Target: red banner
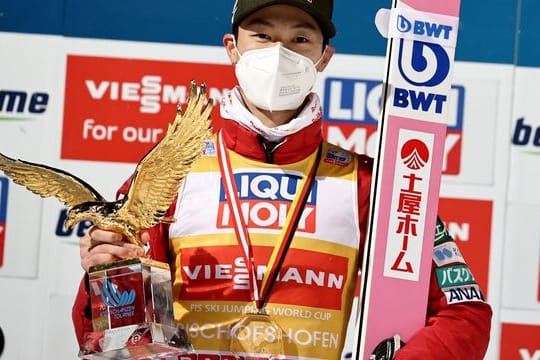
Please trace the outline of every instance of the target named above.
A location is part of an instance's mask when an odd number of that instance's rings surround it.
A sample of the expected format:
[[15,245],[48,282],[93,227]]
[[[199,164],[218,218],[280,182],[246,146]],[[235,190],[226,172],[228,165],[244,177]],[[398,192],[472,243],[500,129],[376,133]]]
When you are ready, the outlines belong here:
[[[61,157],[66,159],[122,162],[138,162],[151,147],[161,139],[168,123],[173,121],[177,104],[186,102],[189,91],[189,82],[194,79],[198,84],[205,82],[208,88],[208,96],[219,101],[224,91],[231,88],[236,84],[233,65],[225,65],[96,57],[68,55]],[[219,119],[219,108],[217,105],[212,114],[213,120]]]

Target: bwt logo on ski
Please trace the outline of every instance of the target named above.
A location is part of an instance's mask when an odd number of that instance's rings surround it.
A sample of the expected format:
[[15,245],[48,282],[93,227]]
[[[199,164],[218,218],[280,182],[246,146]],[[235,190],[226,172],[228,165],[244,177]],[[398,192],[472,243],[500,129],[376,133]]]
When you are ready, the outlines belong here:
[[512,144],[516,146],[522,147],[526,147],[535,149],[540,150],[540,126],[536,126],[526,123],[526,118],[519,118],[516,123],[512,137]]
[[[295,175],[285,174],[251,173],[242,173],[234,175],[244,219],[248,219],[247,227],[251,228],[280,229],[284,226],[288,211],[297,191],[301,177]],[[315,229],[317,195],[317,180],[315,180],[298,225],[298,230],[303,232],[314,233]],[[218,212],[217,228],[231,228],[234,224],[223,186],[220,185],[220,202]]]
[[453,30],[453,26],[449,25],[419,20],[410,20],[403,15],[398,15],[397,23],[397,27],[398,31],[403,33],[407,33],[412,31],[415,35],[423,35],[428,37],[450,39],[450,34]]
[[[328,78],[325,80],[324,103],[324,129],[326,138],[332,143],[348,150],[373,156],[376,152],[376,145],[378,136],[377,127],[381,111],[382,81],[377,81],[360,79]],[[450,93],[450,107],[448,111],[447,133],[445,143],[445,150],[443,165],[443,174],[448,175],[459,174],[461,159],[461,147],[464,115],[465,87],[461,86],[452,86]]]
[[46,112],[49,101],[49,94],[42,92],[37,92],[31,93],[23,91],[9,90],[0,90],[0,120],[5,120],[32,119],[30,118],[25,118],[24,115],[39,115]]
[[[405,108],[411,110],[429,113],[442,114],[448,99],[447,95],[439,93],[437,89],[447,78],[450,70],[450,59],[445,49],[441,45],[417,41],[408,41],[400,39],[398,55],[398,67],[401,77],[410,85],[417,89],[405,88],[396,86],[393,90],[394,96],[393,106],[397,108]],[[423,87],[433,88],[432,92],[425,91],[418,88]]]
[[0,177],[0,269],[3,264],[4,254],[5,240],[6,226],[7,210],[8,190],[9,180],[4,177]]

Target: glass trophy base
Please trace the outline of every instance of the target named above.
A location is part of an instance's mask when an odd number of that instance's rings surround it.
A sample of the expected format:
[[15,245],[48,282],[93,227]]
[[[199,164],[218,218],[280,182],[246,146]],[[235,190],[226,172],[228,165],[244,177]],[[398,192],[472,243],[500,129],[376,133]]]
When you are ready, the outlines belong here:
[[79,358],[91,360],[108,359],[124,360],[133,359],[137,360],[148,359],[178,359],[178,355],[190,353],[194,350],[188,339],[187,334],[184,329],[180,326],[176,328],[172,326],[155,323],[144,323],[142,324],[124,326],[97,332],[92,332],[85,335],[85,338],[79,354]]

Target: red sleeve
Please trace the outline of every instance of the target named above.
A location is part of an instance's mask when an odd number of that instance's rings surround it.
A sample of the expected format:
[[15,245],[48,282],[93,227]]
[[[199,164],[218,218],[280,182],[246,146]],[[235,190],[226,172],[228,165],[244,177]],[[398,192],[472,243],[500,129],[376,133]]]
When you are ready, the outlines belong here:
[[84,334],[88,332],[92,331],[92,326],[90,318],[91,312],[89,301],[89,296],[87,288],[87,279],[86,274],[81,281],[78,290],[72,309],[72,319],[75,330],[76,336],[79,344],[82,344]]
[[[420,359],[432,359],[443,360],[462,359],[479,360],[483,359],[489,342],[492,312],[491,307],[485,302],[484,297],[474,280],[463,283],[465,278],[469,278],[470,271],[462,258],[457,245],[449,235],[441,221],[438,219],[438,226],[442,226],[443,236],[442,242],[436,242],[433,262],[427,313],[426,326],[416,333],[396,355],[395,360]],[[460,273],[465,276],[458,278],[451,275]],[[454,286],[448,286],[450,282],[454,282]],[[449,255],[448,249],[455,255]]]
[[[88,280],[86,274],[81,281],[78,291],[76,295],[72,309],[72,320],[79,345],[82,344],[85,333],[92,332],[91,315],[91,311],[87,284]],[[169,224],[161,223],[148,230],[150,234],[151,238],[147,254],[152,258],[156,260],[168,263],[169,257],[168,232]],[[117,198],[127,193],[131,179],[130,177],[117,192]],[[176,196],[166,215],[171,217],[174,213],[174,209],[176,202]]]

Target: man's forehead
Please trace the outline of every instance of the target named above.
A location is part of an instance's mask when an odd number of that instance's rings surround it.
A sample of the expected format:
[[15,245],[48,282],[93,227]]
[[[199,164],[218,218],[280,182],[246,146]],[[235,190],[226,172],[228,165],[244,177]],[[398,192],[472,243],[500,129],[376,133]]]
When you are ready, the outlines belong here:
[[[291,28],[300,29],[307,29],[317,31],[321,31],[315,19],[306,12],[301,9],[287,5],[270,5],[270,6],[259,9],[242,21],[242,26],[262,25],[265,26],[274,27],[278,25],[283,25],[284,22],[289,23]],[[283,9],[284,7],[289,9]]]

